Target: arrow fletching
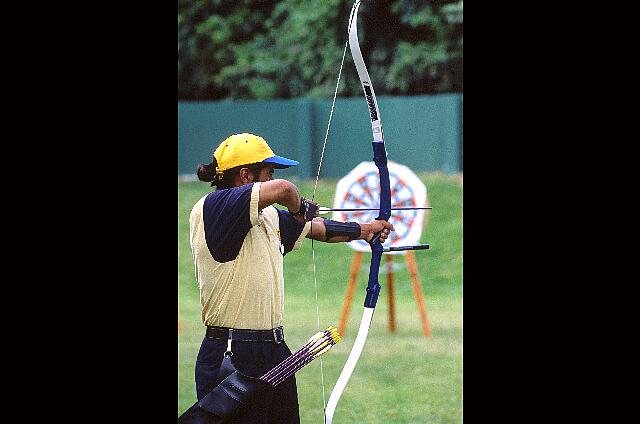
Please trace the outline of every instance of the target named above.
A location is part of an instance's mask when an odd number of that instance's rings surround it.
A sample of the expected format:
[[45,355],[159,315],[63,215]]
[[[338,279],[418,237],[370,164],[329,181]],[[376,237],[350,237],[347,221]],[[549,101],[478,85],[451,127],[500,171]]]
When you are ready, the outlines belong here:
[[315,334],[296,352],[277,365],[261,377],[260,379],[275,387],[290,377],[296,372],[309,363],[329,350],[337,343],[342,340],[337,328],[331,325],[324,330]]

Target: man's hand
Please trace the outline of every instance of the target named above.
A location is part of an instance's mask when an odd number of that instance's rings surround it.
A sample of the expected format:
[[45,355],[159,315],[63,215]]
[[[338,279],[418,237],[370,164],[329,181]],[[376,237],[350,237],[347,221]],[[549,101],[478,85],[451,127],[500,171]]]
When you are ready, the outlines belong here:
[[296,219],[306,222],[313,220],[313,218],[318,217],[318,213],[319,205],[316,203],[301,196],[301,200],[299,210],[295,213],[289,210]]
[[380,232],[380,242],[384,243],[388,237],[391,231],[395,230],[394,229],[393,225],[386,221],[382,220],[374,220],[367,224],[361,224],[361,238],[370,243],[375,235]]

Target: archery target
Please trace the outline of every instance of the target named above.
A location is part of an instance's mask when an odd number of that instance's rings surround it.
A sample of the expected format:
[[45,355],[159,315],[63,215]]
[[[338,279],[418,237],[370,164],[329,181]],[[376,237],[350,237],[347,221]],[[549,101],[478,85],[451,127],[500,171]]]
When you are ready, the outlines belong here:
[[[380,185],[378,169],[374,162],[362,162],[351,171],[337,183],[333,209],[347,209],[380,208]],[[388,165],[390,179],[391,197],[392,208],[409,207],[427,207],[427,189],[420,179],[407,167],[390,161]],[[392,210],[389,221],[394,226],[394,230],[384,244],[385,248],[420,244],[425,214],[426,210]],[[333,211],[332,219],[338,221],[352,221],[360,223],[367,223],[375,219],[379,213],[376,209],[372,211]],[[348,243],[355,251],[370,252],[370,245],[365,240],[355,240]],[[404,252],[389,252],[392,254]]]

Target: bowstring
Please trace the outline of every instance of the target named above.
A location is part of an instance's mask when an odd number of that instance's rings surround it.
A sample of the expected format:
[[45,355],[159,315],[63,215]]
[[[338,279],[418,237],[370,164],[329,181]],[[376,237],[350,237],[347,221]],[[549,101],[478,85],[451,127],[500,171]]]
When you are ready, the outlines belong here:
[[[327,128],[325,134],[319,163],[313,190],[312,201],[315,201],[315,197],[325,150],[327,142],[336,100],[344,62],[348,43],[348,36],[344,48],[333,98]],[[316,262],[315,255],[314,240],[312,237],[311,241],[312,253],[313,272],[315,296],[317,325],[317,331],[320,332],[320,321],[317,283]],[[326,397],[324,380],[323,361],[323,357],[320,355],[320,362],[321,380],[323,404],[323,416],[326,416]],[[311,221],[311,230],[313,225],[313,221]]]
[[329,132],[333,114],[338,91],[339,85],[340,80],[347,48],[348,44],[348,37],[343,51],[342,59],[340,66],[339,73],[335,89],[327,127],[324,138],[322,150],[316,177],[313,191],[312,202],[315,198],[320,173]]

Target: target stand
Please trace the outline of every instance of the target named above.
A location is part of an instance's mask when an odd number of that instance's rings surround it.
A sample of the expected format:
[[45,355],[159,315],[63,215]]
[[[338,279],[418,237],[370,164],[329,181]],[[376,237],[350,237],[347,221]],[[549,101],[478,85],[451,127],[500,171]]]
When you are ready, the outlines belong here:
[[[388,218],[394,229],[383,246],[385,252],[394,252],[382,255],[386,257],[387,281],[386,287],[389,305],[389,331],[396,332],[396,311],[394,295],[395,283],[393,256],[400,255],[404,257],[416,300],[421,321],[423,333],[426,337],[431,337],[431,330],[428,319],[417,268],[414,251],[429,246],[419,244],[428,216],[427,212],[421,208],[429,209],[426,186],[422,182],[409,168],[393,161],[389,161],[388,166],[391,191],[391,207],[394,213]],[[379,171],[374,162],[362,162],[337,182],[334,199],[332,220],[343,222],[370,222],[377,218],[380,206],[380,182]],[[339,324],[340,333],[345,334],[348,317],[360,270],[364,252],[371,252],[371,248],[366,240],[353,240],[347,244],[354,250],[346,294]],[[417,249],[405,249],[412,246]]]
[[[430,338],[432,334],[427,314],[416,262],[414,251],[405,251],[404,256],[408,272],[412,285],[421,321],[424,336]],[[353,256],[347,289],[339,323],[339,331],[341,335],[346,334],[346,327],[351,305],[356,287],[358,277],[361,267],[363,252],[356,251]],[[396,327],[394,289],[393,255],[383,255],[386,257],[387,271],[387,294],[389,306],[388,311],[389,328],[390,332],[396,332]]]

